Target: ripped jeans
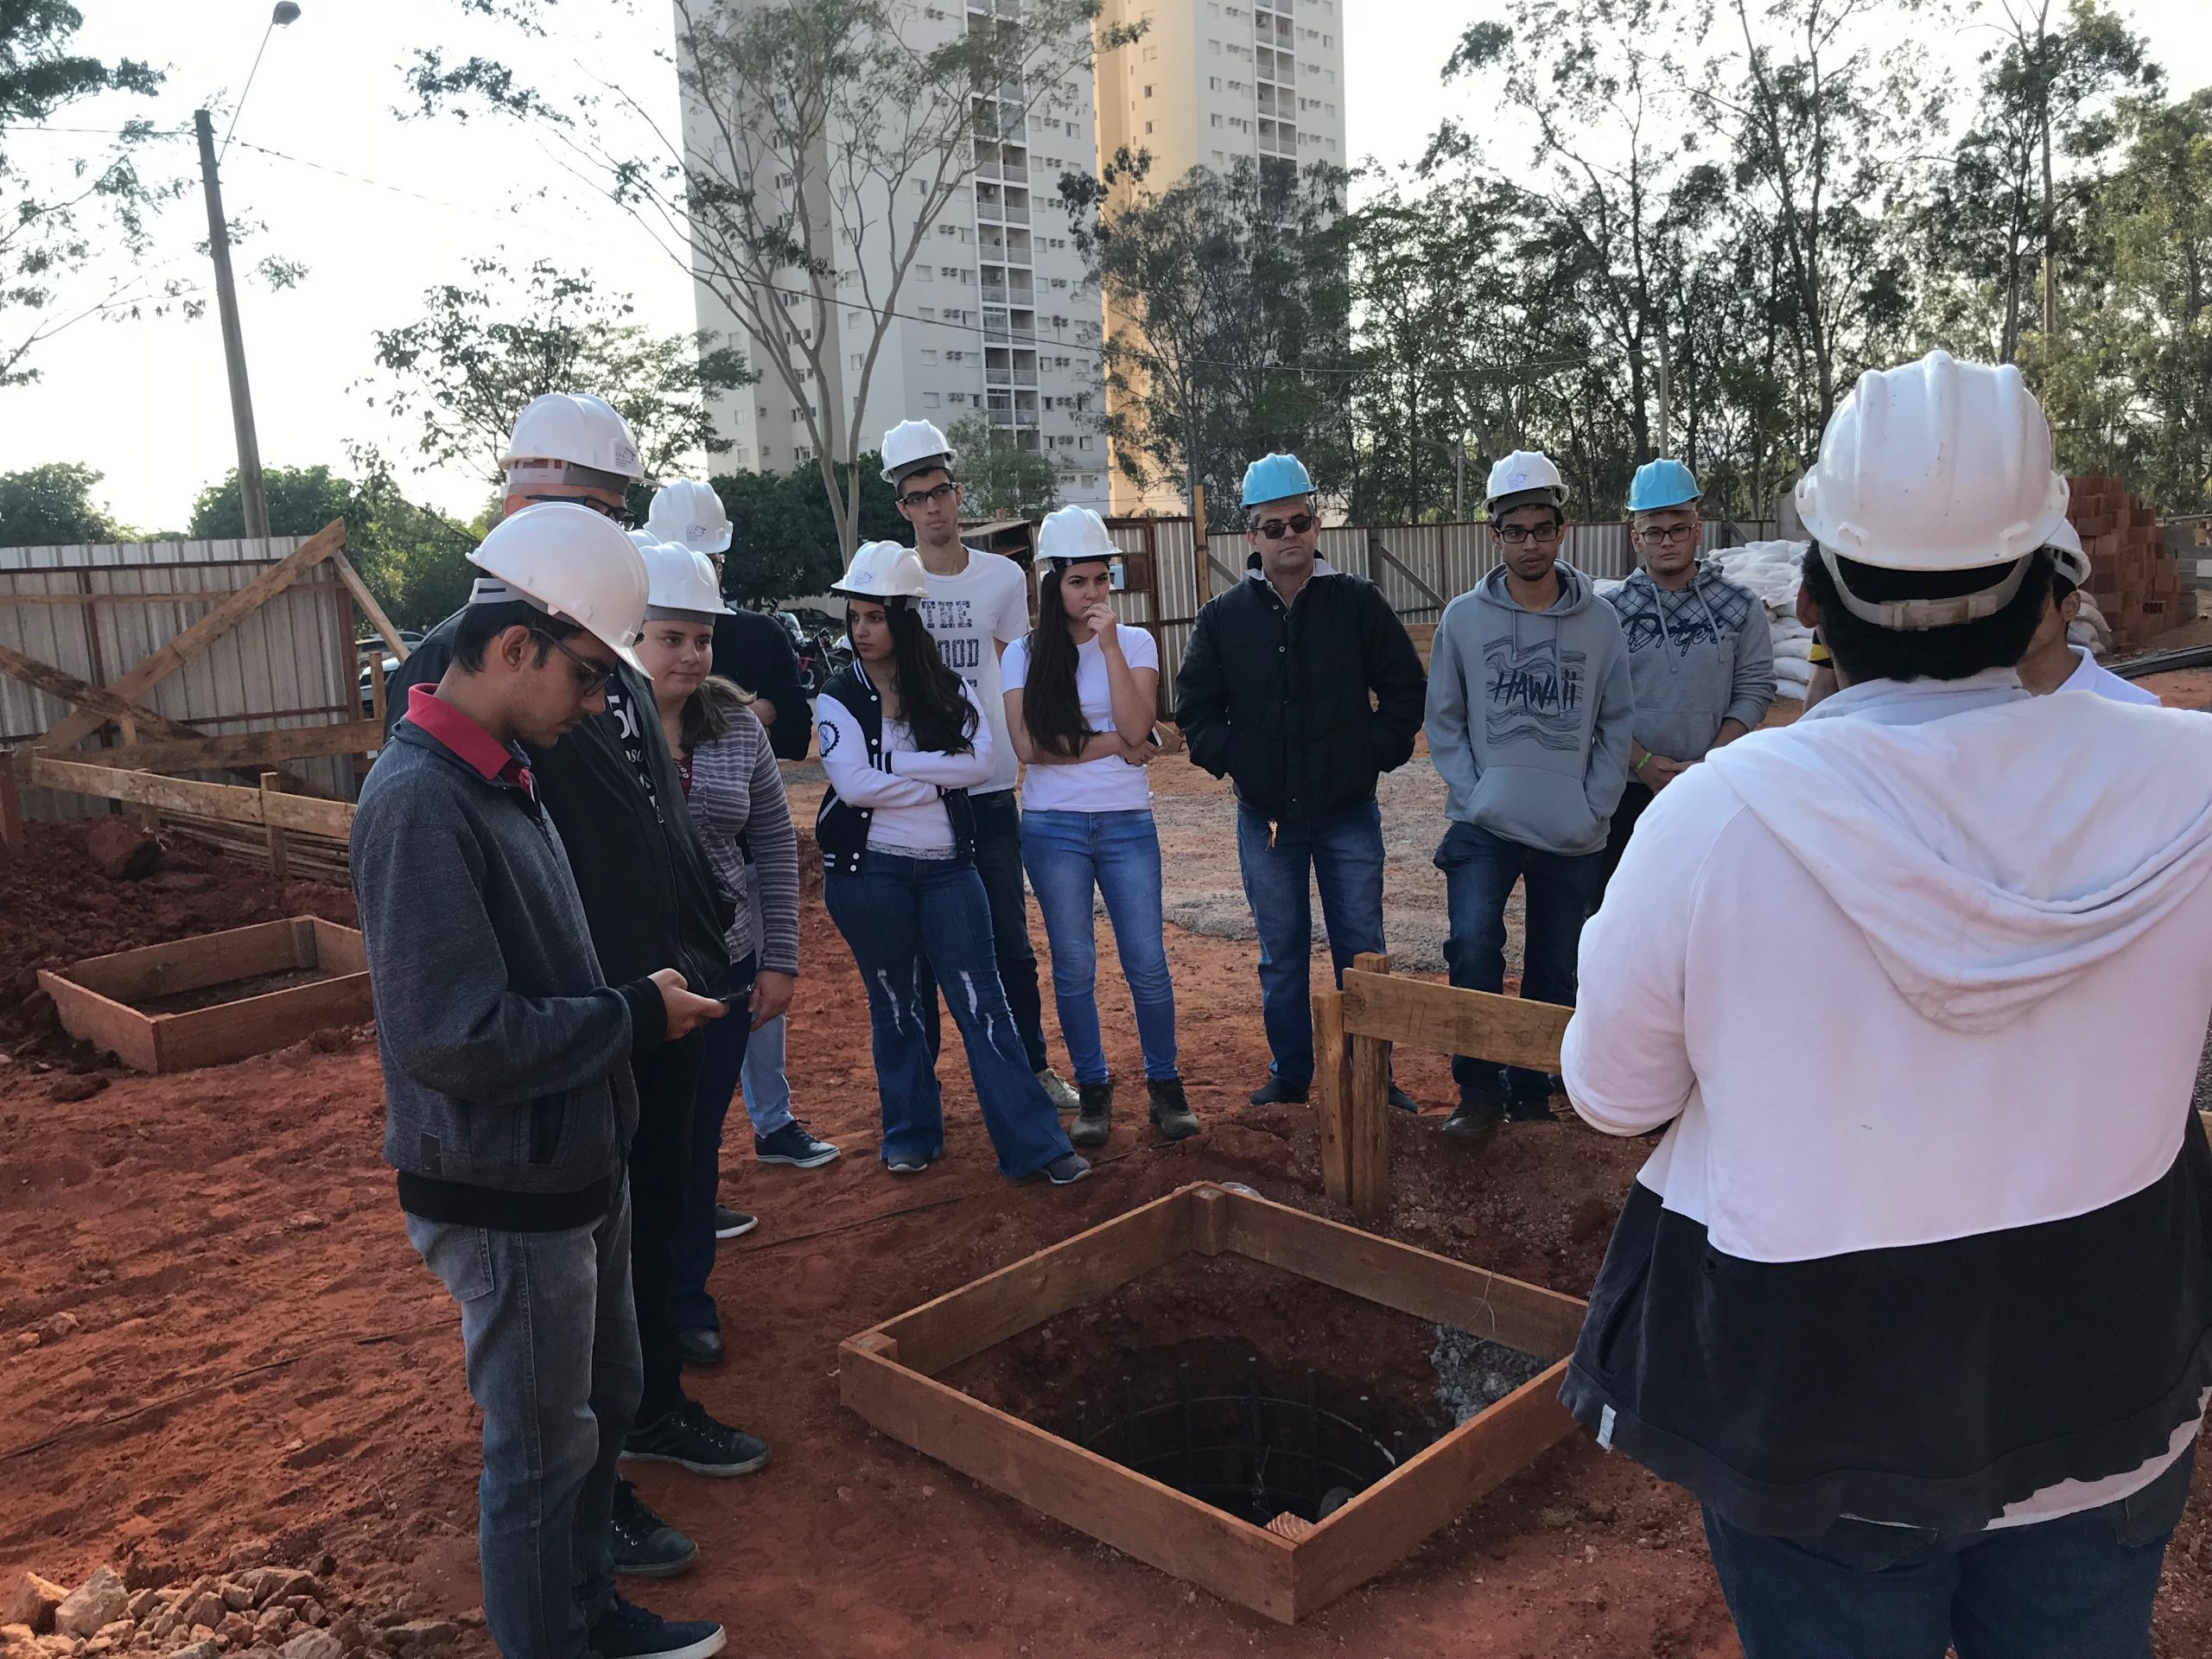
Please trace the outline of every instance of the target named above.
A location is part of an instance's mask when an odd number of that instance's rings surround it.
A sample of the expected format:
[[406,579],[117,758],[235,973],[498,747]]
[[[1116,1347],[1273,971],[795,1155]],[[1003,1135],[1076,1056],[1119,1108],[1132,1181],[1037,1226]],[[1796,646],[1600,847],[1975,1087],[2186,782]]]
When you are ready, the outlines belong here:
[[917,968],[925,956],[963,1039],[982,1117],[1003,1173],[1015,1179],[1033,1173],[1071,1148],[1057,1112],[1034,1077],[998,976],[988,899],[972,861],[918,859],[870,849],[860,874],[825,873],[825,906],[851,949],[867,991],[883,1125],[882,1154],[937,1158],[944,1150],[943,1104],[931,1054]]

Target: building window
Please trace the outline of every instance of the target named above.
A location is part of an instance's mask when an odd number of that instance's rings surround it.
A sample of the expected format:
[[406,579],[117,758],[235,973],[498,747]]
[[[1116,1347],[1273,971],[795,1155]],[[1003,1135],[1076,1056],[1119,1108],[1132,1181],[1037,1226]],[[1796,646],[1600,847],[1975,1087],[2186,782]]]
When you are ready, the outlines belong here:
[[936,350],[925,348],[920,352],[920,361],[926,365],[935,365],[938,361],[938,354]]
[[1147,83],[1143,89],[1143,98],[1149,99],[1154,96],[1154,86]]
[[849,355],[849,365],[850,370],[857,372],[864,368],[864,354],[856,353]]
[[941,400],[939,393],[932,391],[924,393],[923,401],[925,409],[935,409],[940,406]]

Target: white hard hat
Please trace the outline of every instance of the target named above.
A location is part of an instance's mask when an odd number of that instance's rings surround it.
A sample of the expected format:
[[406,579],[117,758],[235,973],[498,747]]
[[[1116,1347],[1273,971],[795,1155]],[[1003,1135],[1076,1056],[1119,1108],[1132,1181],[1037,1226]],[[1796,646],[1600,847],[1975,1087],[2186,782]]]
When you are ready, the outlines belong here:
[[2090,579],[2091,565],[2076,531],[2069,519],[2061,518],[2052,531],[2045,545],[2052,554],[2055,575],[2075,588],[2086,588]]
[[645,559],[648,577],[647,620],[702,620],[731,613],[722,600],[715,571],[708,556],[680,543],[661,540],[648,529],[628,533]]
[[1847,609],[1878,626],[1907,631],[1952,626],[1995,613],[2017,593],[2028,556],[2047,544],[2065,518],[2069,486],[2053,469],[2053,443],[2044,414],[2016,366],[1961,363],[1939,349],[1914,363],[1865,373],[1827,423],[1816,461],[1796,487],[1799,517],[1834,575],[1839,557],[1888,570],[1935,572],[2017,567],[1996,585],[1955,598],[1872,603],[1852,594],[1839,575],[1836,584]]
[[1062,564],[1083,560],[1117,558],[1121,551],[1109,535],[1100,516],[1093,509],[1071,505],[1047,514],[1040,524],[1036,541],[1036,558]]
[[1529,492],[1548,491],[1555,505],[1563,505],[1569,494],[1556,465],[1541,451],[1516,451],[1495,463],[1489,474],[1485,493],[1485,510],[1503,498]]
[[845,575],[830,588],[833,593],[844,596],[885,600],[898,598],[919,599],[927,595],[926,574],[917,554],[895,542],[887,540],[864,543],[857,550]]
[[925,463],[941,465],[949,469],[957,457],[944,434],[932,423],[918,420],[904,420],[885,435],[880,449],[885,464],[882,475],[886,481],[895,483],[909,473],[925,469]]
[[499,463],[505,468],[531,461],[555,461],[580,466],[632,480],[643,478],[639,448],[628,422],[607,403],[589,394],[546,393],[532,400],[519,415]]
[[728,550],[733,536],[731,522],[713,486],[702,480],[677,480],[662,486],[654,495],[646,525],[658,541],[681,543],[702,554],[720,554]]
[[641,632],[649,593],[645,559],[627,535],[604,515],[580,504],[553,502],[528,506],[505,518],[467,557],[486,575],[477,582],[471,602],[486,603],[518,598],[582,626],[643,673],[632,650]]

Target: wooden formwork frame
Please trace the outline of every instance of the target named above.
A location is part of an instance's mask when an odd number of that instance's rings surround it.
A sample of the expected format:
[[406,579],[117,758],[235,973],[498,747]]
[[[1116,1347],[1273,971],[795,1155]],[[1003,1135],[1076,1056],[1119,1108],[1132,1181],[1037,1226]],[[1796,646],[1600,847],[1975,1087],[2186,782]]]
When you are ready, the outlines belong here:
[[[26,748],[0,760],[0,849],[17,845],[21,840],[20,786],[27,783],[125,802],[144,823],[163,809],[266,828],[272,867],[284,863],[283,831],[289,826],[345,838],[352,809],[346,803],[318,803],[343,812],[315,824],[284,823],[289,806],[271,809],[269,799],[307,788],[299,778],[274,768],[282,761],[372,752],[384,741],[382,657],[372,663],[376,708],[372,718],[341,723],[213,737],[148,708],[144,695],[315,568],[327,562],[368,621],[403,663],[410,650],[345,554],[345,521],[336,519],[236,591],[218,594],[155,593],[62,595],[72,603],[123,603],[211,600],[211,610],[115,681],[98,687],[10,650],[0,649],[0,671],[73,705],[70,711]],[[260,788],[185,783],[156,776],[162,772],[229,770],[260,775]],[[62,758],[111,721],[119,726],[124,745],[99,752],[99,764]],[[0,594],[0,604],[52,602],[56,595]],[[164,796],[161,785],[201,791],[188,806]]]
[[1331,1198],[1368,1222],[1387,1217],[1391,1205],[1389,1054],[1392,1044],[1405,1043],[1549,1073],[1560,1071],[1560,1046],[1573,1010],[1547,1003],[1391,976],[1387,955],[1362,952],[1344,973],[1342,990],[1316,993],[1313,1011],[1316,1065],[1314,1093],[1325,1188]]
[[[223,1064],[283,1048],[329,1026],[363,1022],[371,1017],[371,1001],[363,938],[358,931],[317,918],[305,917],[265,923],[87,959],[58,970],[41,969],[37,976],[68,1033],[117,1055],[137,1071],[158,1074]],[[149,1015],[130,1004],[290,969],[328,969],[329,978],[188,1012]]]
[[[1214,1184],[1189,1185],[847,1339],[839,1351],[842,1400],[879,1430],[1001,1492],[1163,1570],[1281,1621],[1295,1621],[1387,1569],[1423,1539],[1576,1429],[1556,1395],[1586,1308],[1582,1301]],[[1237,1254],[1439,1325],[1470,1332],[1551,1363],[1535,1378],[1414,1456],[1317,1524],[1287,1515],[1263,1529],[1204,1503],[968,1395],[937,1379],[944,1370],[1053,1316],[1090,1302],[1185,1255]]]

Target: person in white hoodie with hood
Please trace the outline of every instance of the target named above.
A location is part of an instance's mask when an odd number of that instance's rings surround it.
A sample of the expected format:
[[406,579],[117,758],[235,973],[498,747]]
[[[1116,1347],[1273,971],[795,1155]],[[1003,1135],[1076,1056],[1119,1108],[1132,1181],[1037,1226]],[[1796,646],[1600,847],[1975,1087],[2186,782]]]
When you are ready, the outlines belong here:
[[1961,364],[1939,353],[1862,379],[1832,419],[1796,499],[1809,535],[1804,582],[1842,688],[1790,728],[1754,733],[1675,779],[1646,813],[1581,946],[1580,1001],[1561,1052],[1569,1098],[1586,1122],[1618,1135],[1666,1131],[1626,1200],[1561,1395],[1602,1444],[1691,1489],[1748,1659],[2028,1659],[2143,1656],[2166,1540],[2183,1507],[2212,1366],[2212,1156],[2190,1101],[2212,988],[2212,722],[2092,696],[2031,696],[2015,670],[2044,610],[2065,497],[2044,416],[2015,368]]

